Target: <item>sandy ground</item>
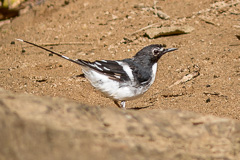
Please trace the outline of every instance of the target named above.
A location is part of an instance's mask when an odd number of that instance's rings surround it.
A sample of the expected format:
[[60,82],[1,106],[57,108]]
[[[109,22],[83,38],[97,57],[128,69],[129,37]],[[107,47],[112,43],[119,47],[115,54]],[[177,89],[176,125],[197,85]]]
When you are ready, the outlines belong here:
[[[168,20],[161,19],[148,8],[154,6],[153,1],[139,1],[135,0],[129,1],[118,1],[92,0],[84,1],[65,0],[53,1],[47,0],[43,4],[35,6],[26,13],[12,20],[10,24],[3,25],[0,29],[0,50],[1,54],[0,71],[0,87],[19,93],[26,93],[43,96],[62,97],[80,102],[91,106],[110,107],[116,107],[112,100],[106,98],[93,88],[87,80],[80,76],[82,72],[80,66],[54,56],[40,49],[18,42],[13,43],[16,38],[24,39],[44,46],[74,59],[82,59],[91,61],[104,59],[115,60],[131,57],[139,50],[145,46],[152,44],[165,44],[169,47],[178,47],[177,51],[169,53],[161,58],[158,64],[158,70],[155,82],[149,91],[141,98],[127,102],[127,108],[131,109],[150,110],[154,109],[163,110],[167,109],[176,110],[184,110],[236,119],[240,119],[240,42],[236,36],[240,34],[240,5],[238,0],[217,0],[201,0],[197,1],[181,0],[157,1],[156,8],[171,16]],[[179,26],[188,25],[194,27],[194,31],[188,34],[161,37],[154,39],[146,38],[144,30],[134,33],[143,28],[154,24],[161,26]],[[187,75],[191,74],[197,70],[199,75],[186,82],[175,85],[173,84]]]
[[166,160],[240,160],[240,121],[227,118],[221,118],[210,115],[203,115],[187,111],[165,110],[124,110],[112,107],[89,107],[68,99],[53,97],[45,97],[26,94],[14,93],[1,89],[0,90],[0,160],[41,160],[91,160],[95,159],[100,160],[157,160],[161,159]]

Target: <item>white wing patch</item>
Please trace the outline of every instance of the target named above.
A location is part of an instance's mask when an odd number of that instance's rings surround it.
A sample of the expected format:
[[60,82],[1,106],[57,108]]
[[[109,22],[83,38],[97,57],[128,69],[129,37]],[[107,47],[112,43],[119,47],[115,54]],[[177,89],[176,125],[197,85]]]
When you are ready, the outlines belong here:
[[87,64],[93,67],[98,69],[99,70],[103,71],[103,69],[99,67],[96,63],[95,61],[95,63],[91,64],[93,63],[89,63]]
[[104,69],[110,71],[110,69],[106,67],[103,67]]
[[101,63],[97,62],[94,63],[100,66],[103,65]]
[[118,64],[122,66],[124,71],[126,72],[129,77],[131,81],[134,81],[134,77],[132,71],[133,70],[129,67],[130,66],[126,64],[126,63],[118,61],[116,61]]

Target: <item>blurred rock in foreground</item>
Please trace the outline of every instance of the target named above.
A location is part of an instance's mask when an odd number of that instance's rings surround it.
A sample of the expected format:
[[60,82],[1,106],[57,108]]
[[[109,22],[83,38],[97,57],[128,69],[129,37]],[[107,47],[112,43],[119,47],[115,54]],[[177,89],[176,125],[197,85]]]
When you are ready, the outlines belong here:
[[40,97],[23,94],[16,94],[0,89],[0,160],[7,160],[66,160],[92,159],[105,160],[112,159],[116,160],[149,159],[180,160],[190,160],[194,159],[203,160],[220,160],[224,159],[229,160],[236,160],[240,159],[240,122],[229,119],[218,118],[211,116],[204,116],[193,113],[178,111],[166,111],[156,110],[136,111],[130,110],[124,111],[117,108],[106,108],[90,107],[71,101],[58,98]]

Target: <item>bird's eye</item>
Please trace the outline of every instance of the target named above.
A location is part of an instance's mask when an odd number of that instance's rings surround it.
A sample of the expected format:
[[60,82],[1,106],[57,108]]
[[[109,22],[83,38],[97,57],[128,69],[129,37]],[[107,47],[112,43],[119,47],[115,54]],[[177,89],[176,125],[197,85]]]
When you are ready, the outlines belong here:
[[157,49],[153,49],[152,53],[153,53],[154,56],[157,56],[159,54],[159,50]]

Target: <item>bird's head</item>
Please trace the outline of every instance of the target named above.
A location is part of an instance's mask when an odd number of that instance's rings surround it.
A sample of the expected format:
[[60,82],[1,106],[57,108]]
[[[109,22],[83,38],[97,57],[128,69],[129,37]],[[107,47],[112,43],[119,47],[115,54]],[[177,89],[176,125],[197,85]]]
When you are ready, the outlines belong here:
[[140,59],[144,58],[146,61],[147,59],[154,63],[158,61],[162,55],[167,54],[165,53],[170,52],[178,49],[176,48],[171,48],[165,49],[166,45],[156,44],[152,44],[154,45],[150,45],[145,47],[138,52],[134,57],[135,58],[140,58]]

